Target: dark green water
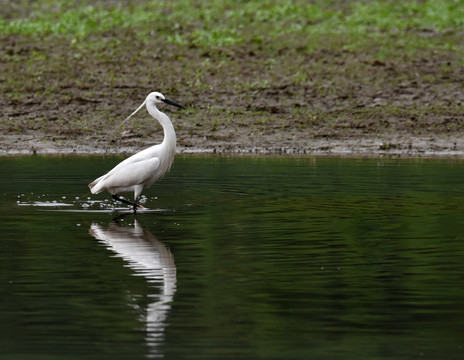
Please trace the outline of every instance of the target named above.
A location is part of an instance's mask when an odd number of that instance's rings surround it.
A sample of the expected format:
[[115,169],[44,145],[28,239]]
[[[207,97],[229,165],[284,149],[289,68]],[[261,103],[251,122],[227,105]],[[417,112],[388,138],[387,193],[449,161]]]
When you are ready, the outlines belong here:
[[122,211],[104,194],[89,197],[86,184],[122,159],[113,157],[0,157],[0,359],[139,359],[163,357],[171,359],[464,359],[464,161],[452,160],[370,160],[315,158],[296,159],[266,158],[177,157],[168,177],[145,192],[148,211],[111,222]]

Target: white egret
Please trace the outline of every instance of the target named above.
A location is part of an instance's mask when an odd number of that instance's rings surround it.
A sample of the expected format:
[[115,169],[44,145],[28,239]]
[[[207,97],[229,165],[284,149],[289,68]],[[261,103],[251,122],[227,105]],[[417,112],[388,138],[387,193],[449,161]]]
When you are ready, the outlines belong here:
[[[176,136],[174,128],[168,116],[159,110],[156,105],[162,103],[169,104],[184,109],[184,107],[166,98],[160,92],[151,92],[144,101],[124,122],[130,118],[135,114],[145,105],[150,115],[156,119],[163,126],[164,138],[161,144],[155,145],[137,153],[126,159],[120,163],[107,173],[88,184],[92,194],[97,194],[105,190],[109,191],[114,199],[133,206],[134,214],[138,207],[142,207],[136,201],[144,189],[150,187],[156,181],[162,177],[170,168],[174,158],[176,149]],[[119,193],[134,192],[134,203],[123,198],[119,197]]]

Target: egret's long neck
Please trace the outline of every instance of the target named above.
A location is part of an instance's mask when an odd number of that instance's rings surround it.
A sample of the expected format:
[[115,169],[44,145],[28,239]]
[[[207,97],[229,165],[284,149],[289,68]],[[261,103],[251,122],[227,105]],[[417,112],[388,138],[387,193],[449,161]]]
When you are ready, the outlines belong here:
[[154,117],[160,123],[163,128],[164,132],[164,137],[162,145],[166,147],[168,152],[174,155],[176,147],[176,136],[174,128],[172,123],[167,115],[157,109],[157,108],[154,104],[148,103],[147,105],[147,109],[150,115]]

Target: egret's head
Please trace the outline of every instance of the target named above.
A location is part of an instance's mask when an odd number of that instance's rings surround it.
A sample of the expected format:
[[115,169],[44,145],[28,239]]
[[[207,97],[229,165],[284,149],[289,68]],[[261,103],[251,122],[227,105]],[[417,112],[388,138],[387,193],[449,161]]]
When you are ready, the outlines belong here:
[[145,105],[147,106],[150,104],[156,105],[160,103],[164,103],[175,106],[182,109],[186,109],[184,107],[168,99],[166,99],[164,95],[158,92],[151,92],[147,97],[143,103],[130,115],[125,119],[121,125],[121,126],[128,120],[136,113]]
[[165,96],[159,92],[151,92],[147,97],[145,101],[147,103],[152,103],[156,105],[157,104],[162,103],[165,98]]
[[164,95],[158,92],[151,92],[147,97],[145,101],[147,104],[151,102],[154,104],[164,103],[175,106],[182,109],[186,109],[184,107],[168,99],[166,99]]

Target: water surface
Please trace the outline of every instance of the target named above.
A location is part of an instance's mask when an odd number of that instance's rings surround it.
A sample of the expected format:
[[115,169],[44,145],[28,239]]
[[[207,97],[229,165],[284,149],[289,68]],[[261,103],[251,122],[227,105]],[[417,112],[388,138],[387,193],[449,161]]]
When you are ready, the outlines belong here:
[[0,353],[2,359],[140,359],[153,358],[182,359],[273,359],[460,359],[464,357],[464,238],[462,226],[464,215],[464,162],[459,160],[412,160],[372,159],[177,157],[168,177],[143,194],[146,209],[134,219],[123,205],[114,204],[107,194],[89,195],[86,184],[120,161],[121,157],[67,157],[0,157],[0,229]]

